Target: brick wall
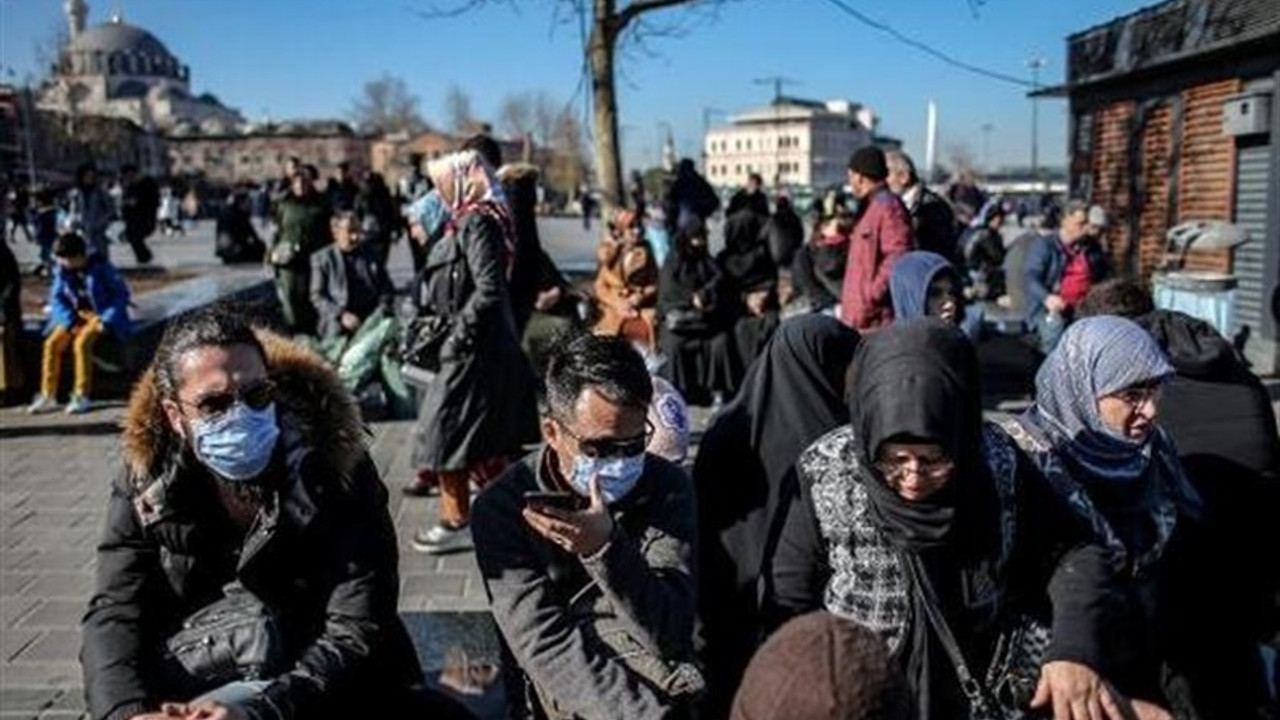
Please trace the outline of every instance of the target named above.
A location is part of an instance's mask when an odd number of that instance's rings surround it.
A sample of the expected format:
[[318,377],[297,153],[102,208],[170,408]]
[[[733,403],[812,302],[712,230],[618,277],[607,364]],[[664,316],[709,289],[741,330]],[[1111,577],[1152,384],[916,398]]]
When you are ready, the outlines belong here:
[[[1225,98],[1240,91],[1239,80],[1227,80],[1190,88],[1181,94],[1183,111],[1181,133],[1174,138],[1173,97],[1150,108],[1140,128],[1137,122],[1135,101],[1120,101],[1092,111],[1092,151],[1086,164],[1078,159],[1073,165],[1077,172],[1086,167],[1090,182],[1072,184],[1091,188],[1091,202],[1106,208],[1113,221],[1103,240],[1116,268],[1125,268],[1129,255],[1130,218],[1137,212],[1137,255],[1139,275],[1145,282],[1163,257],[1170,215],[1170,188],[1175,142],[1180,156],[1176,172],[1178,188],[1175,199],[1176,223],[1192,220],[1231,220],[1235,154],[1233,138],[1222,134],[1222,109]],[[1193,252],[1187,256],[1187,269],[1226,272],[1231,269],[1230,251]],[[1137,139],[1142,155],[1140,162],[1130,163],[1129,149],[1132,133],[1141,132]],[[1142,198],[1131,198],[1131,176],[1133,172],[1142,172]]]
[[[1178,223],[1193,220],[1231,220],[1235,153],[1233,138],[1222,133],[1222,109],[1225,98],[1240,91],[1240,81],[1232,79],[1191,88],[1183,93],[1184,111],[1179,178]],[[1188,269],[1226,272],[1231,268],[1230,251],[1193,252],[1188,259]]]
[[1171,185],[1171,166],[1173,146],[1173,109],[1167,102],[1152,109],[1147,117],[1142,136],[1142,163],[1144,198],[1139,214],[1137,245],[1138,272],[1140,277],[1147,279],[1163,258],[1169,219],[1169,196]]
[[1136,103],[1126,101],[1104,107],[1095,114],[1092,166],[1093,184],[1092,202],[1106,209],[1112,220],[1102,242],[1112,258],[1113,267],[1124,267],[1124,257],[1126,252],[1127,226],[1125,219],[1130,211],[1130,166],[1128,154],[1128,145]]

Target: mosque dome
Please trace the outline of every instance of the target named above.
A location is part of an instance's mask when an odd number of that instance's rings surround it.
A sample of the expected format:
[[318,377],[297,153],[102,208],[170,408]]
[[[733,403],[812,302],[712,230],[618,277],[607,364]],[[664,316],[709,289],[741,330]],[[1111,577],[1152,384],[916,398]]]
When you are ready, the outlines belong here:
[[172,60],[172,55],[161,41],[144,29],[119,21],[115,21],[86,29],[71,41],[68,49],[75,52],[132,53]]

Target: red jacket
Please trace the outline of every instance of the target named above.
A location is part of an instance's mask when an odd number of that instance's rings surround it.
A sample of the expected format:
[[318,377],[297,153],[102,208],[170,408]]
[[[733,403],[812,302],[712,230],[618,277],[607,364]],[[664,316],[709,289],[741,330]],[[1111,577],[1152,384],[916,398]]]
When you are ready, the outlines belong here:
[[913,248],[913,237],[908,212],[898,196],[887,189],[882,189],[868,199],[869,205],[856,224],[850,237],[831,238],[820,242],[829,246],[848,245],[848,257],[843,282],[841,305],[841,321],[859,331],[881,327],[892,322],[893,314],[889,291],[889,280],[895,260]]

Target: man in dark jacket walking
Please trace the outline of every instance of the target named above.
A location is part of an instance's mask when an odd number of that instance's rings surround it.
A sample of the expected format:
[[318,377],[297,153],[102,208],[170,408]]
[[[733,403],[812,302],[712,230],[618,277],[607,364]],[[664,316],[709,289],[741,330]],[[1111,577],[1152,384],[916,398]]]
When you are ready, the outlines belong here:
[[[368,454],[368,438],[354,402],[332,371],[304,349],[251,327],[240,314],[216,308],[181,321],[167,329],[150,368],[137,385],[123,421],[124,470],[112,486],[104,535],[97,552],[97,586],[83,622],[82,662],[89,714],[96,720],[125,720],[163,711],[169,716],[195,717],[199,707],[215,713],[207,717],[271,719],[363,717],[373,709],[390,717],[435,717],[421,706],[447,702],[421,691],[422,677],[410,639],[397,615],[398,564],[395,532],[387,508],[387,493]],[[456,709],[443,711],[445,717],[460,717]]]
[[893,151],[886,154],[888,173],[887,183],[890,189],[901,198],[909,214],[916,245],[916,249],[935,253],[955,263],[957,258],[957,227],[953,210],[946,199],[924,186],[918,176],[912,158],[900,151]]
[[653,388],[643,360],[624,339],[586,334],[559,346],[550,360],[546,380],[547,413],[541,423],[545,446],[510,469],[476,500],[472,522],[477,555],[494,618],[514,661],[507,685],[514,717],[524,718],[530,705],[542,709],[541,717],[593,720],[645,720],[675,717],[704,683],[691,664],[694,609],[692,556],[695,516],[692,483],[678,467],[645,452],[650,433],[646,419]]
[[154,255],[146,243],[146,239],[155,231],[160,200],[159,187],[153,178],[139,172],[137,165],[127,164],[121,169],[121,183],[123,187],[121,215],[124,223],[124,237],[131,247],[139,264],[149,264]]

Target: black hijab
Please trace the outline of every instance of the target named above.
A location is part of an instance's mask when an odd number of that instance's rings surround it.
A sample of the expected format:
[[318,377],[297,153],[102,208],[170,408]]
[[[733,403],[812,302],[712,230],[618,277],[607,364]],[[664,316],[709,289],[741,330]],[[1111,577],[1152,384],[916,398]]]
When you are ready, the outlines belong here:
[[659,282],[659,308],[663,313],[677,309],[684,309],[690,305],[693,294],[707,291],[717,278],[717,270],[705,243],[695,245],[692,241],[693,236],[704,232],[700,222],[695,227],[679,230],[676,235],[674,251],[668,255],[660,271]]
[[[980,512],[973,518],[964,517],[967,506],[995,501],[982,464],[979,447],[982,421],[978,366],[975,351],[962,332],[936,319],[923,319],[893,325],[866,338],[853,362],[850,396],[850,417],[859,448],[863,479],[877,524],[895,546],[913,551],[983,539],[990,533],[977,532],[989,516]],[[896,438],[939,443],[956,464],[949,483],[933,497],[915,502],[903,500],[886,482],[873,463],[882,444]],[[959,536],[967,523],[975,532]]]
[[[867,492],[873,521],[893,546],[903,551],[913,582],[913,621],[901,655],[905,673],[921,708],[921,717],[947,717],[965,703],[949,659],[926,618],[925,591],[918,583],[927,580],[936,604],[962,647],[973,648],[981,621],[971,613],[966,588],[981,587],[990,576],[990,559],[997,549],[998,511],[993,485],[982,461],[980,446],[982,419],[976,352],[961,331],[933,318],[894,324],[867,337],[852,363],[851,418],[862,470],[860,480]],[[883,443],[898,438],[941,444],[955,464],[948,484],[933,497],[915,502],[902,499],[871,464]],[[987,659],[970,655],[968,662],[982,668]]]
[[783,322],[749,370],[738,394],[713,421],[702,441],[693,474],[707,541],[724,547],[735,565],[738,582],[754,582],[759,575],[783,496],[794,491],[794,464],[803,450],[825,433],[841,425],[846,417],[842,399],[845,374],[859,340],[858,334],[829,316],[810,315]]
[[769,576],[768,563],[790,501],[797,496],[794,463],[807,446],[848,419],[842,398],[845,373],[858,342],[859,334],[830,317],[810,315],[783,322],[749,370],[738,394],[713,421],[702,440],[693,473],[699,512],[699,610],[702,621],[703,659],[708,667],[710,716],[723,717],[758,642],[763,623],[759,613],[761,579]]

